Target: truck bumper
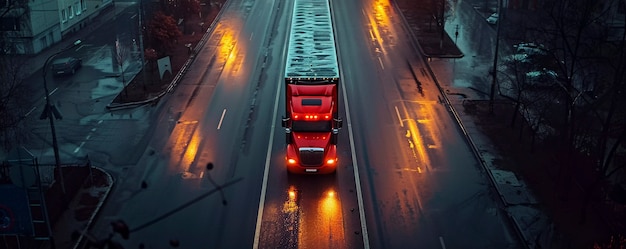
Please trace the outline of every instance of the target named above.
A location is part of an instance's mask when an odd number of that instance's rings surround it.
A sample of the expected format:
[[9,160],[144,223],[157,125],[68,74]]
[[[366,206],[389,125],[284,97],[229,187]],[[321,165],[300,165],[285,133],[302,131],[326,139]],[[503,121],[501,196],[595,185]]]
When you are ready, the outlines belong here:
[[289,173],[296,174],[331,174],[336,172],[336,165],[324,165],[320,167],[303,167],[299,165],[287,165],[287,169]]

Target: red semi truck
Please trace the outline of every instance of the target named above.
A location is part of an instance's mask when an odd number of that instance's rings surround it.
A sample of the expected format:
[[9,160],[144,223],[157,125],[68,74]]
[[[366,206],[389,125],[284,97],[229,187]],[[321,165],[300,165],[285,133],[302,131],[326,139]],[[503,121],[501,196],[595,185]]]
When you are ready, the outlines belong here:
[[302,174],[313,173],[322,174],[335,173],[338,161],[337,150],[338,134],[343,122],[338,113],[338,90],[340,81],[330,8],[328,0],[295,0],[290,32],[285,73],[285,115],[282,120],[282,126],[285,127],[287,148],[286,153],[286,161],[288,172]]

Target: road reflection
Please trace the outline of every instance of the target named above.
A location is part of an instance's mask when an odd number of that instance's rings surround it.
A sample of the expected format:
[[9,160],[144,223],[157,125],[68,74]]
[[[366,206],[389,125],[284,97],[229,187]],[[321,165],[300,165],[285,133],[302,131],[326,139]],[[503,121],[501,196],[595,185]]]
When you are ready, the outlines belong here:
[[343,223],[343,217],[341,205],[341,198],[336,190],[336,179],[334,175],[325,176],[311,175],[289,175],[288,187],[285,191],[285,202],[283,203],[282,214],[283,229],[279,247],[284,248],[347,248]]
[[390,20],[389,16],[387,12],[390,7],[389,0],[378,0],[373,2],[372,11],[373,9],[373,15],[368,15],[364,13],[367,17],[369,21],[370,30],[370,34],[372,41],[376,42],[378,47],[383,51],[380,52],[385,53],[384,45],[386,42],[384,33],[387,33],[390,25]]
[[240,75],[240,69],[243,63],[244,58],[247,51],[245,50],[249,44],[246,43],[247,39],[241,37],[241,24],[239,19],[230,19],[227,25],[223,24],[219,26],[222,35],[218,45],[218,61],[222,62],[223,68],[228,68],[229,74]]

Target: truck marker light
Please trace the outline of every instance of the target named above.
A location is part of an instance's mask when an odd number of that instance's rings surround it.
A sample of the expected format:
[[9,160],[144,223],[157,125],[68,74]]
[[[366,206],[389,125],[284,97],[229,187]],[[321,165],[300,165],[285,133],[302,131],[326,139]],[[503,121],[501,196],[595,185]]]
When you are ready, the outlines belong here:
[[289,162],[287,163],[292,164],[296,164],[296,160],[291,158],[290,158],[286,160]]
[[327,164],[331,165],[335,163],[337,161],[334,159],[328,159],[327,162]]

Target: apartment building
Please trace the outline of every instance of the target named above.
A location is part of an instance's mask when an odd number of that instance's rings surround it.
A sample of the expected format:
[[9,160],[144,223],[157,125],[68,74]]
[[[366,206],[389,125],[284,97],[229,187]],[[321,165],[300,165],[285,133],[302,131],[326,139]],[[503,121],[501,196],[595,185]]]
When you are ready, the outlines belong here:
[[113,5],[113,0],[0,0],[0,34],[6,42],[2,48],[5,52],[13,54],[36,54],[50,46],[60,41],[66,36],[89,26],[93,19],[108,7]]

